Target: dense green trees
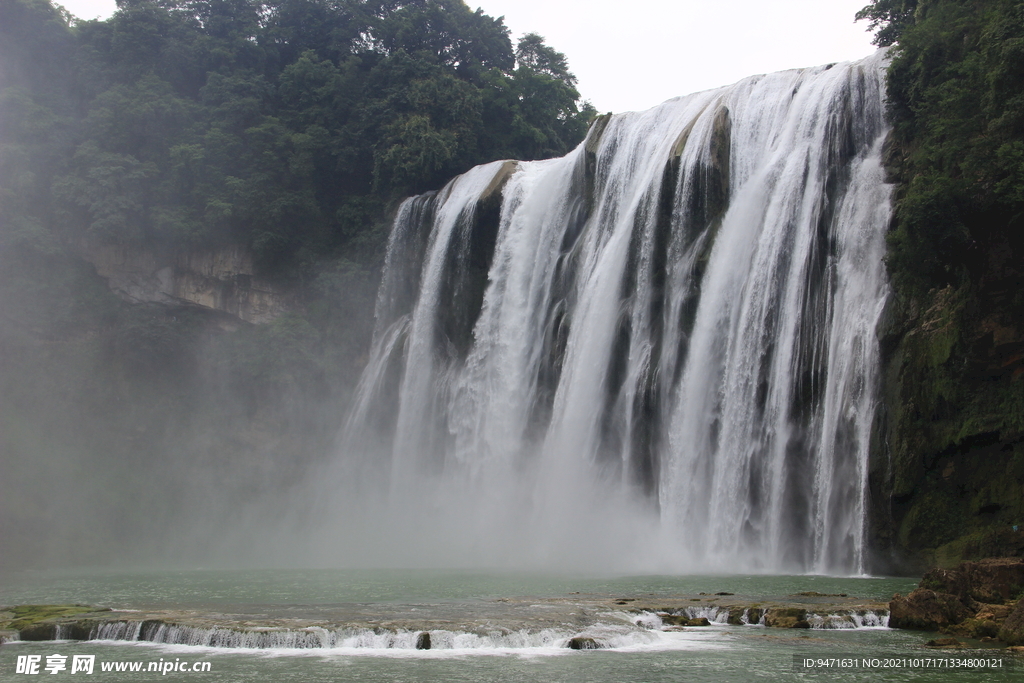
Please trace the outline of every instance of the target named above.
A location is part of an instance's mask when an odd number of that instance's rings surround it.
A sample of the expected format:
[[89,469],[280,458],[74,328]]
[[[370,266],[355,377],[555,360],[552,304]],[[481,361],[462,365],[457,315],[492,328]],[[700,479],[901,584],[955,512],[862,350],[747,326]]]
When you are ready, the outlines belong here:
[[992,267],[992,258],[1020,263],[1024,255],[1024,59],[1024,3],[1013,0],[979,0],[972,2],[953,0],[881,0],[863,9],[859,16],[871,18],[878,30],[875,41],[881,45],[896,44],[888,81],[888,94],[898,154],[889,161],[901,181],[896,228],[892,236],[890,263],[895,275],[918,289],[970,282],[979,285],[1006,276],[1019,277],[1019,272],[1001,273]]
[[433,188],[475,164],[502,157],[537,158],[564,153],[581,140],[593,110],[582,104],[564,57],[531,33],[514,49],[502,21],[471,10],[460,0],[276,0],[122,0],[110,20],[78,22],[44,0],[3,0],[2,40],[4,45],[3,119],[0,191],[33,198],[35,209],[4,201],[10,222],[108,242],[207,247],[230,240],[252,246],[265,270],[298,275],[316,257],[350,252],[381,217],[383,207],[396,197]]

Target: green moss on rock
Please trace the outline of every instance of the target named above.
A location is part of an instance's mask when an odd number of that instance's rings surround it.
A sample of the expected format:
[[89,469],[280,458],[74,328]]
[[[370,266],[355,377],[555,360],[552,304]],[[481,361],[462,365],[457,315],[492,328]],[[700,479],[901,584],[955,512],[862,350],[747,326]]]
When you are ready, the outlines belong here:
[[1024,554],[1024,373],[1018,371],[1024,335],[995,312],[987,311],[971,286],[941,288],[913,298],[894,297],[882,320],[884,428],[875,443],[872,468],[873,536],[905,569],[918,571],[929,565],[952,566],[966,559]]
[[802,608],[772,608],[767,610],[764,616],[764,622],[766,626],[778,628],[810,628],[806,618],[808,613]]
[[3,611],[14,616],[8,621],[0,623],[0,629],[12,629],[21,632],[42,622],[92,612],[101,611],[101,609],[85,605],[76,604],[74,605],[22,605],[9,608]]

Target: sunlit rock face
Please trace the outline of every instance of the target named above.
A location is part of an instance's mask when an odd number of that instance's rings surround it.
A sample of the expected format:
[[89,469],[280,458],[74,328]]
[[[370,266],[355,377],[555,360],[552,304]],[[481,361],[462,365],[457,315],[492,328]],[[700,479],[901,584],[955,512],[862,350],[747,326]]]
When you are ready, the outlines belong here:
[[407,534],[404,551],[486,563],[537,565],[564,563],[628,569],[779,570],[858,573],[865,569],[865,497],[870,437],[876,410],[878,350],[875,328],[888,291],[882,262],[891,198],[882,167],[884,58],[880,53],[864,61],[751,77],[734,85],[672,100],[648,111],[599,118],[584,143],[564,158],[515,164],[499,162],[471,169],[440,191],[406,200],[395,219],[379,298],[374,346],[341,446],[338,485],[376,523]]
[[106,279],[112,291],[124,300],[135,303],[192,304],[230,314],[248,322],[257,323],[270,322],[287,310],[289,301],[285,292],[256,276],[252,256],[246,249],[236,246],[208,250],[165,254],[146,249],[119,245],[87,245],[82,250],[84,257],[95,266],[98,274]]

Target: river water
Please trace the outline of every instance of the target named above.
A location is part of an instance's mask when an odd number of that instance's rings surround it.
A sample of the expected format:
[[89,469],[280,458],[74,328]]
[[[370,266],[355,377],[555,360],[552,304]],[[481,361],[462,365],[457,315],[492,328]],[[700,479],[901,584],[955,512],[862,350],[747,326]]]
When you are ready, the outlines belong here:
[[[733,599],[759,603],[810,591],[826,594],[846,593],[868,601],[884,601],[894,593],[911,591],[917,582],[907,578],[795,576],[577,576],[476,571],[394,570],[191,570],[118,572],[37,572],[5,577],[0,586],[0,604],[81,603],[111,607],[129,620],[134,610],[192,611],[216,622],[219,614],[250,619],[255,624],[307,619],[361,625],[327,647],[219,647],[115,640],[6,643],[0,650],[0,681],[31,680],[17,670],[19,657],[39,655],[40,675],[72,676],[70,663],[75,655],[95,655],[93,676],[106,681],[171,680],[224,681],[407,681],[668,682],[710,679],[723,682],[777,679],[915,681],[1020,681],[1013,658],[996,649],[934,650],[923,645],[933,635],[878,627],[798,630],[721,624],[673,631],[661,630],[655,620],[613,605],[615,600],[659,602],[693,595],[695,603],[719,600],[714,593],[735,593]],[[982,672],[937,670],[938,658],[1000,658],[1001,668]],[[838,657],[857,662],[857,669],[804,670],[794,662]],[[566,648],[569,636],[595,636],[606,649],[577,651]],[[433,633],[434,649],[415,650],[415,633],[424,627]],[[51,675],[45,670],[48,655],[67,656],[67,668]],[[106,671],[119,663],[140,663],[142,671]]]

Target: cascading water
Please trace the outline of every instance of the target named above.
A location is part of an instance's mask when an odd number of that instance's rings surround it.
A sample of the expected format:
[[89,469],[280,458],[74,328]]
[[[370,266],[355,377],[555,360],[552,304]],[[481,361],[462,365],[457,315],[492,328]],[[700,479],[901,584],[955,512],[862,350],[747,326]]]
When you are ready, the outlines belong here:
[[878,348],[874,330],[888,290],[882,261],[891,200],[882,165],[884,55],[855,62],[753,77],[732,86],[672,100],[648,111],[599,118],[583,144],[563,158],[536,162],[498,162],[474,168],[438,192],[406,200],[394,223],[378,304],[374,345],[343,440],[342,465],[364,510],[389,530],[405,529],[395,556],[427,551],[454,563],[545,565],[568,561],[605,568],[863,572],[868,449],[874,416]]

